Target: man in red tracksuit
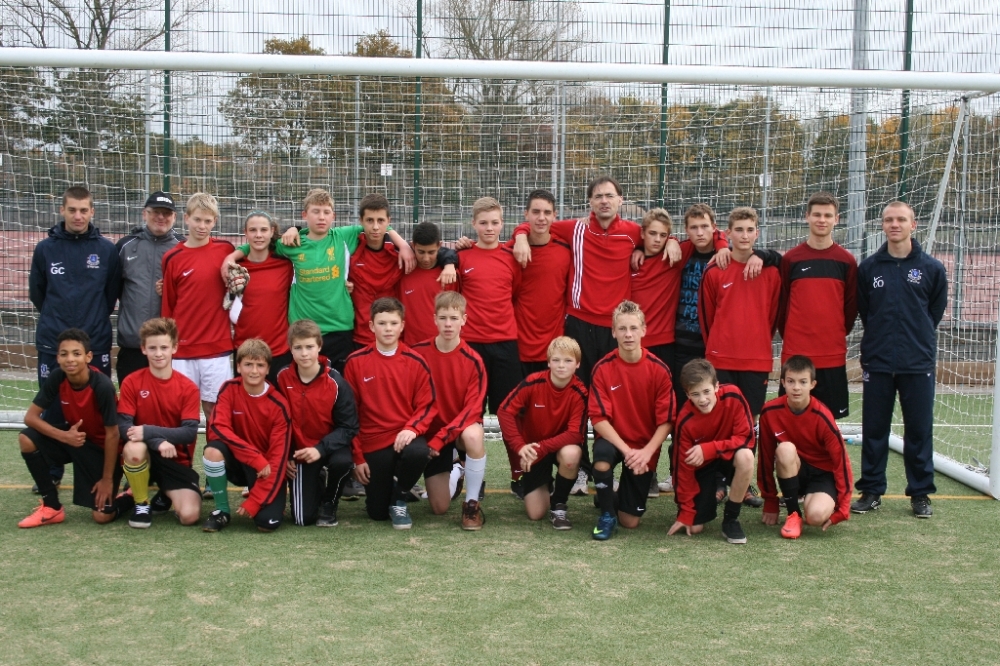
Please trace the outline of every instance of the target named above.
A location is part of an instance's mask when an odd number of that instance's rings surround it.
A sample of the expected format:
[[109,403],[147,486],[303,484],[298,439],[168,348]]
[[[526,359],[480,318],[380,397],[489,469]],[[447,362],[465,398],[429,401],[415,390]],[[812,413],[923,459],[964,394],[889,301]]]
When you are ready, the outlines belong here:
[[[351,450],[352,441],[359,428],[357,412],[353,392],[345,380],[320,353],[322,346],[322,334],[318,325],[310,320],[297,320],[288,329],[288,342],[294,361],[278,373],[278,389],[289,403],[292,420],[292,457],[286,465],[291,495],[292,516],[296,525],[315,524],[319,527],[332,527],[338,524],[337,509],[343,485],[348,479],[354,466]],[[324,483],[321,474],[324,467],[328,471]]]
[[676,503],[678,508],[677,518],[667,534],[671,535],[683,529],[689,535],[700,533],[717,515],[716,478],[720,474],[730,479],[732,491],[725,505],[721,532],[729,543],[746,544],[746,536],[739,521],[741,502],[732,500],[732,496],[742,497],[749,485],[753,474],[754,428],[750,409],[740,390],[731,384],[719,384],[714,367],[706,359],[694,359],[685,365],[678,377],[689,397],[678,414],[671,454],[671,466]]
[[[782,337],[782,363],[797,354],[810,358],[816,369],[816,388],[811,394],[826,405],[837,419],[849,415],[849,401],[846,369],[847,337],[853,329],[857,315],[857,261],[852,254],[833,241],[833,231],[839,219],[839,201],[830,193],[820,192],[810,196],[805,215],[810,230],[807,240],[784,254],[780,269],[782,291],[778,322],[778,329]],[[784,395],[784,387],[780,386],[779,395]]]
[[207,479],[217,507],[204,523],[203,531],[220,532],[230,521],[227,487],[229,481],[241,486],[249,486],[249,494],[235,513],[252,518],[259,531],[272,532],[281,525],[286,498],[285,470],[291,447],[290,417],[288,404],[279,392],[265,381],[271,361],[270,350],[262,340],[253,338],[244,342],[237,351],[237,367],[241,377],[226,381],[219,390],[219,399],[209,427],[203,462]]
[[344,376],[354,391],[358,411],[360,428],[352,443],[352,453],[355,464],[355,478],[366,487],[366,511],[372,520],[391,520],[394,529],[411,529],[412,521],[406,503],[406,496],[425,470],[430,450],[425,436],[437,413],[437,398],[429,367],[424,359],[399,341],[404,325],[404,308],[396,298],[379,298],[371,305],[369,325],[375,336],[375,343],[359,350],[348,356]]
[[[764,500],[763,523],[769,525],[777,524],[778,502],[775,475],[788,513],[781,531],[782,537],[792,539],[800,537],[803,523],[824,529],[849,518],[853,481],[850,461],[839,429],[829,409],[810,393],[816,384],[815,371],[811,361],[803,356],[793,356],[782,365],[781,376],[785,394],[765,404],[760,417],[760,463],[758,469],[758,480]],[[799,497],[804,497],[803,507],[799,506]]]

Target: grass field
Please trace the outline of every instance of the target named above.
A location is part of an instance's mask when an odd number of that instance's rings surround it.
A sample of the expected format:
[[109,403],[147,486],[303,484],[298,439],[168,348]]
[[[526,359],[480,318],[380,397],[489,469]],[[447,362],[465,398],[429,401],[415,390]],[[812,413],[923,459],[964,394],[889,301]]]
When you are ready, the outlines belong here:
[[[518,501],[505,491],[501,445],[491,444],[485,529],[467,534],[458,528],[457,502],[446,517],[431,517],[425,501],[412,506],[415,528],[403,533],[366,519],[362,502],[341,504],[340,526],[330,529],[283,527],[272,535],[259,534],[242,518],[219,535],[181,527],[169,516],[156,517],[149,531],[131,530],[124,521],[97,528],[83,509],[70,506],[66,524],[22,531],[15,524],[36,502],[12,432],[0,435],[0,531],[4,584],[0,615],[0,661],[4,664],[372,664],[1000,664],[1000,548],[1000,506],[941,476],[933,520],[914,520],[905,498],[889,497],[881,510],[790,543],[759,523],[760,510],[743,510],[748,545],[730,546],[721,539],[717,522],[696,538],[664,536],[676,513],[671,495],[653,499],[640,528],[599,544],[588,537],[596,516],[590,498],[571,498],[572,531],[555,533],[547,523],[529,524]],[[890,456],[890,493],[900,494],[905,484],[900,456]],[[857,472],[858,447],[850,447]]]

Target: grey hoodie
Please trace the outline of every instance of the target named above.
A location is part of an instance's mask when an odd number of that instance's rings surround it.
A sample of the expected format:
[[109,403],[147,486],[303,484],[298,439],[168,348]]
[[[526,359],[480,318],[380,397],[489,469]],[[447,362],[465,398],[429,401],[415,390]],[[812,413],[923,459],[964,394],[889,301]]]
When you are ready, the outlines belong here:
[[143,225],[132,230],[130,234],[120,239],[116,244],[119,255],[119,264],[121,273],[117,330],[117,342],[119,347],[140,348],[139,330],[143,322],[151,318],[160,316],[161,298],[155,291],[155,283],[162,278],[162,257],[171,248],[185,239],[175,229],[157,238]]

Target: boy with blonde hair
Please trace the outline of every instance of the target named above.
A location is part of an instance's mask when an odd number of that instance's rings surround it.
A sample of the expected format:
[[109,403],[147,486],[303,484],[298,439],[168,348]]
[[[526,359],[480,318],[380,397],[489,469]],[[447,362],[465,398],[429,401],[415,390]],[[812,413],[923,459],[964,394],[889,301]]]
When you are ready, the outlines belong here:
[[[567,516],[568,496],[576,480],[587,432],[587,389],[575,373],[581,360],[581,349],[576,340],[560,335],[551,341],[547,351],[549,369],[530,374],[503,402],[497,414],[506,446],[518,456],[524,473],[522,483],[526,512],[530,520],[540,520],[547,511],[554,530],[567,530],[573,527]],[[558,469],[553,484],[552,467]]]

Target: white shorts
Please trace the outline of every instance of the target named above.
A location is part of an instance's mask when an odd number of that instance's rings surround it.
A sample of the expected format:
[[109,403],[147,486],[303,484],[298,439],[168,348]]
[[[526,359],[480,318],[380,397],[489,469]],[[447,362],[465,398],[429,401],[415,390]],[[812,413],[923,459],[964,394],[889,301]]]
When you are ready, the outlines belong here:
[[200,393],[200,399],[204,402],[215,403],[222,384],[227,380],[233,378],[231,355],[227,355],[218,357],[201,359],[172,359],[172,369],[181,373],[191,380],[198,386]]

